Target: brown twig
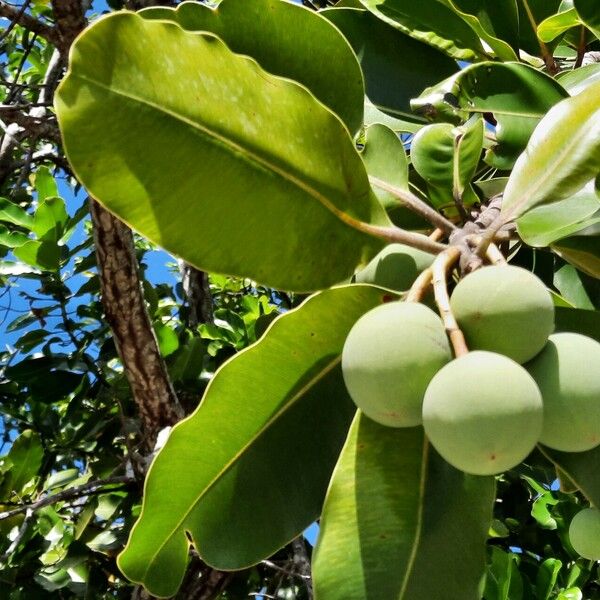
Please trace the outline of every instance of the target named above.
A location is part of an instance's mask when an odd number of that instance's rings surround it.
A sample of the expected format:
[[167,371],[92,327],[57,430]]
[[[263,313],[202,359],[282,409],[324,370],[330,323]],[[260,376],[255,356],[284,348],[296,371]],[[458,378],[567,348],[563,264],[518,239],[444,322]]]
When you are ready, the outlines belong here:
[[457,228],[454,224],[411,192],[390,184],[378,178],[370,176],[369,180],[371,184],[391,194],[397,198],[408,208],[428,221],[433,225],[439,228],[446,233],[450,233]]
[[573,68],[576,69],[582,66],[583,60],[585,56],[586,46],[586,41],[587,29],[583,24],[580,28],[580,36],[578,45],[577,50],[577,56]]
[[24,5],[18,8],[11,6],[4,1],[0,0],[0,17],[10,19],[11,23],[3,33],[2,38],[6,37],[17,24],[43,37],[52,44],[58,43],[58,37],[54,28],[49,25],[45,24],[28,14],[26,10],[28,3],[24,3]]
[[523,5],[534,34],[538,42],[543,60],[550,75],[555,75],[558,69],[551,52],[548,47],[539,37],[537,33],[537,24],[528,2],[528,0],[523,0]]
[[438,256],[435,260],[432,266],[433,278],[433,285],[436,303],[456,357],[458,357],[468,353],[468,348],[463,334],[458,325],[451,309],[449,296],[447,288],[447,276],[448,272],[460,257],[461,253],[458,247],[452,246]]
[[420,302],[426,295],[431,285],[433,277],[433,272],[431,268],[428,268],[419,275],[411,287],[405,299],[406,302]]
[[49,495],[32,503],[24,504],[13,509],[0,512],[0,521],[4,520],[16,515],[29,511],[35,511],[46,506],[59,502],[77,499],[86,496],[105,491],[105,488],[109,486],[118,486],[122,487],[135,483],[135,478],[128,476],[114,476],[116,477],[105,478],[63,490],[55,494]]
[[437,254],[446,249],[446,245],[432,240],[427,236],[419,233],[407,231],[394,226],[389,227],[374,225],[362,222],[356,222],[355,226],[359,229],[365,232],[385,240],[389,243],[401,243],[431,254]]
[[442,229],[438,228],[437,228],[427,237],[432,240],[438,242],[440,242],[443,238],[444,240],[445,233]]

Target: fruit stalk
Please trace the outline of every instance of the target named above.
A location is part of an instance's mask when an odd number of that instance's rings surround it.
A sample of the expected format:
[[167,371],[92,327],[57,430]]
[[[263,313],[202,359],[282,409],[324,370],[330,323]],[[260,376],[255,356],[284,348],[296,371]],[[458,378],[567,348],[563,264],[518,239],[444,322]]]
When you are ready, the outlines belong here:
[[433,284],[435,299],[438,309],[454,351],[454,353],[457,358],[468,353],[468,349],[465,338],[451,310],[449,297],[446,280],[448,272],[460,257],[461,253],[459,248],[453,246],[438,255],[432,266]]
[[410,289],[405,299],[406,302],[420,302],[427,292],[432,282],[433,276],[433,272],[431,268],[427,268],[416,279]]

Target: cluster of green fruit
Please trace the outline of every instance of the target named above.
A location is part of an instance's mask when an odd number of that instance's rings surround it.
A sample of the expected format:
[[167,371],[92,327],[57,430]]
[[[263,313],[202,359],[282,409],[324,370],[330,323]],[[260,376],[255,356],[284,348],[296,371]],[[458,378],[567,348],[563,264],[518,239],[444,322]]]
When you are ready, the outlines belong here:
[[[437,313],[421,303],[391,302],[371,310],[357,321],[347,337],[342,356],[343,376],[350,395],[365,415],[386,426],[410,427],[422,424],[431,443],[445,460],[462,471],[478,475],[493,475],[512,468],[525,459],[538,442],[556,450],[575,452],[588,450],[600,444],[600,343],[583,335],[571,333],[554,333],[554,308],[552,298],[545,286],[535,275],[519,267],[504,265],[484,267],[467,276],[457,284],[450,299],[450,306],[471,351],[454,359],[443,323]],[[413,278],[424,265],[418,251],[402,247],[386,249],[384,257],[386,281],[377,276],[377,262],[372,263],[355,279],[398,289],[397,282],[391,282],[393,261],[389,255],[415,256]]]

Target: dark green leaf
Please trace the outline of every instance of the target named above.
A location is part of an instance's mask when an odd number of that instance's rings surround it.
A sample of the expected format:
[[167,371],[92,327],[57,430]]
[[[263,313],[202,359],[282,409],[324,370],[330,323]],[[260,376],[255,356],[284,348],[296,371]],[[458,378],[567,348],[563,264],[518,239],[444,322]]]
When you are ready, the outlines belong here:
[[593,32],[596,37],[600,39],[600,14],[598,4],[596,0],[573,0],[574,6],[579,16],[588,28]]
[[421,129],[415,136],[411,145],[411,160],[416,171],[426,182],[430,201],[439,210],[445,210],[455,214],[457,205],[471,205],[479,201],[471,183],[481,157],[484,129],[482,119],[475,116],[462,126],[455,126],[445,123],[432,124]]
[[483,596],[485,600],[522,600],[523,596],[523,581],[518,566],[518,557],[514,554],[492,545],[490,548],[491,559],[489,561],[485,588]]
[[598,473],[598,465],[600,461],[600,446],[589,451],[573,453],[567,452],[562,452],[543,447],[542,448],[543,453],[559,468],[569,477],[594,506],[600,506],[600,477]]
[[427,87],[457,71],[457,65],[455,61],[428,45],[415,40],[364,10],[334,8],[325,10],[320,13],[338,27],[349,41],[360,61],[364,75],[367,96],[378,108],[392,115],[403,119],[418,120],[410,108],[410,100],[418,95]]
[[578,271],[570,265],[565,265],[555,272],[553,281],[554,285],[559,291],[562,297],[568,301],[575,308],[590,310],[594,310],[594,306],[590,299],[588,294],[582,282]]
[[536,579],[536,584],[537,600],[549,600],[557,583],[558,576],[562,567],[562,563],[560,560],[549,558],[544,561],[539,567]]
[[555,314],[556,330],[579,333],[595,339],[600,342],[600,311],[584,310],[560,307],[556,307]]
[[518,60],[518,55],[515,51],[518,47],[517,33],[518,29],[518,12],[516,0],[443,0],[453,11],[465,21],[482,40],[486,42],[499,59],[507,61]]
[[[562,0],[517,0],[519,11],[519,47],[531,56],[542,56],[542,44],[537,35],[537,31],[538,27],[545,19],[558,12]],[[549,54],[555,44],[550,44],[547,46]]]
[[320,600],[419,600],[476,598],[485,563],[485,543],[490,525],[495,489],[493,478],[471,476],[457,471],[440,458],[425,439],[422,428],[388,428],[375,423],[359,413],[355,420],[335,471],[325,504],[313,568],[315,592]]
[[[403,143],[395,132],[381,124],[375,124],[365,129],[365,145],[361,154],[369,175],[375,177],[399,188],[408,190],[408,163]],[[375,186],[374,190],[379,200],[386,209],[390,217],[395,224],[406,229],[426,229],[428,224],[400,202],[397,197]]]
[[187,530],[203,560],[220,569],[239,569],[261,561],[296,536],[318,516],[328,482],[355,409],[346,392],[341,376],[340,353],[349,329],[362,314],[382,302],[385,292],[372,286],[355,285],[327,290],[308,299],[297,309],[278,317],[261,340],[226,363],[211,381],[199,408],[192,416],[174,428],[167,443],[153,463],[147,478],[142,514],[118,563],[128,578],[141,583],[154,595],[169,596],[175,593],[181,582],[187,560]]
[[377,16],[406,34],[439,49],[456,59],[463,60],[472,60],[486,54],[477,35],[466,22],[442,1],[434,0],[427,2],[416,2],[412,0],[361,0],[362,4]]

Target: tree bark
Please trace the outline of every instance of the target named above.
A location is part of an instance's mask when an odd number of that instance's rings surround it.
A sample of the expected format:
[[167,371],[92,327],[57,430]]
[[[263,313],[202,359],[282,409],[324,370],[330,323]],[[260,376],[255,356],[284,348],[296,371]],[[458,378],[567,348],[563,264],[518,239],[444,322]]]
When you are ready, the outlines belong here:
[[141,287],[131,230],[90,197],[90,211],[94,228],[94,238],[101,285],[102,301],[107,320],[114,335],[115,342],[142,421],[142,426],[149,448],[153,447],[158,432],[165,427],[174,425],[183,415],[164,363],[146,308]]
[[194,328],[201,323],[213,323],[214,321],[212,298],[209,285],[208,274],[195,268],[182,260],[178,260],[178,264],[182,279],[182,285],[188,309],[188,314],[187,323],[190,328]]

